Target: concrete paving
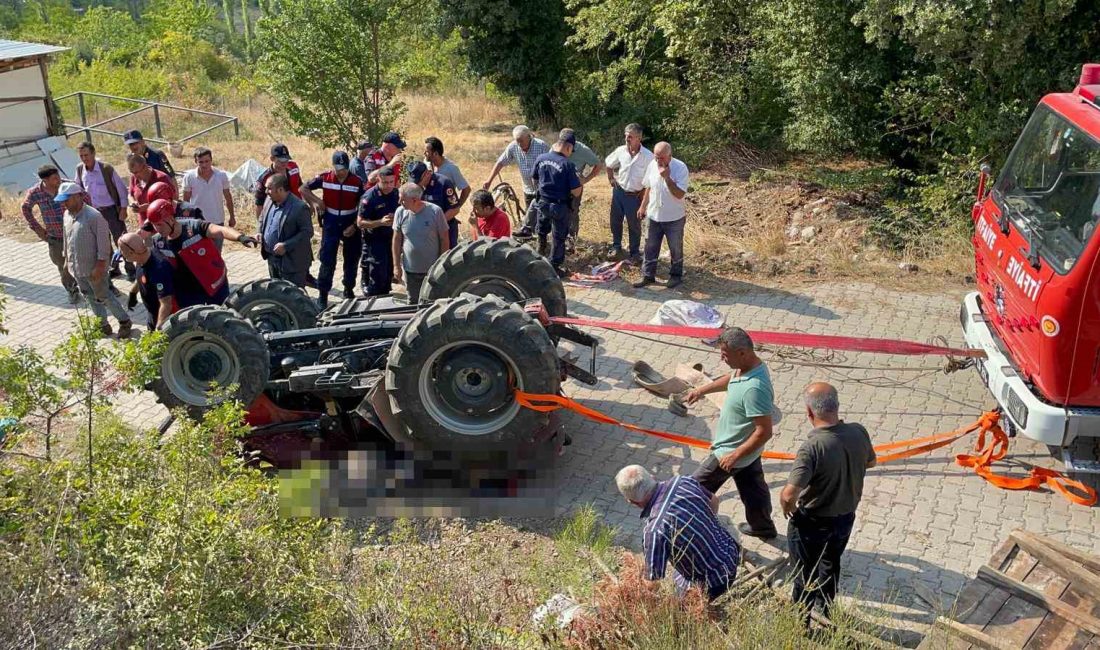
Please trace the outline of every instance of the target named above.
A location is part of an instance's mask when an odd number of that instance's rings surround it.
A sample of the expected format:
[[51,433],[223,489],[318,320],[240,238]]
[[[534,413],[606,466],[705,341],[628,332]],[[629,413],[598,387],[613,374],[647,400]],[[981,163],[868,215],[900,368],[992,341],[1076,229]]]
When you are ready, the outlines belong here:
[[[969,439],[923,456],[877,468],[870,473],[844,567],[842,592],[862,602],[869,612],[886,601],[900,625],[930,622],[937,612],[949,609],[955,595],[1012,529],[1026,528],[1092,552],[1100,552],[1100,519],[1094,509],[1074,505],[1047,490],[1014,492],[997,489],[953,462],[954,454],[967,450]],[[891,357],[857,353],[785,357],[767,353],[782,417],[770,449],[794,452],[808,430],[798,392],[810,380],[827,379],[839,387],[844,419],[865,424],[877,444],[950,430],[972,421],[993,403],[973,370],[946,375],[935,368],[943,361],[933,357]],[[747,328],[923,340],[942,334],[951,345],[962,345],[957,316],[961,291],[917,295],[854,282],[823,282],[786,290],[730,280],[723,295],[705,299],[727,315],[727,322]],[[639,462],[663,478],[692,471],[705,454],[620,428],[592,423],[571,414],[565,417],[574,442],[559,460],[562,514],[590,503],[619,531],[621,543],[637,548],[641,538],[638,511],[623,501],[614,488],[614,472],[623,465]],[[601,382],[593,388],[569,381],[566,394],[623,421],[708,439],[718,414],[710,404],[693,409],[687,418],[671,415],[662,401],[631,384],[630,364],[641,358],[668,375],[680,364],[701,363],[712,375],[723,371],[716,351],[686,349],[621,333],[597,332],[603,342],[597,367]],[[75,317],[43,245],[0,239],[0,284],[8,297],[6,344],[29,344],[46,351],[63,338]],[[649,321],[662,301],[687,295],[659,288],[634,290],[620,280],[603,288],[569,290],[571,312],[581,316],[633,321]],[[148,393],[117,399],[116,409],[137,426],[155,426],[167,413]],[[226,254],[233,284],[264,276],[265,267],[257,253],[227,243]],[[1013,459],[1055,467],[1046,448],[1018,438],[1011,446]],[[772,460],[765,465],[775,505],[791,464]],[[723,514],[742,522],[742,507],[731,484],[720,493]],[[904,370],[830,370],[786,361],[883,366]],[[746,548],[765,557],[776,557],[782,536],[773,545],[746,539]],[[135,313],[135,323],[144,322],[144,312]],[[694,346],[690,339],[674,342]]]

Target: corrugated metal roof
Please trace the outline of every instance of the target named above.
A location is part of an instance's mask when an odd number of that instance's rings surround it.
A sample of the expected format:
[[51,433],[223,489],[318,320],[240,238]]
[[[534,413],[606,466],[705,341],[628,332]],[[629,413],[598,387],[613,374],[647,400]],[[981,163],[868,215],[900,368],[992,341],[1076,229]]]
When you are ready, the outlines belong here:
[[0,61],[36,56],[64,51],[71,48],[45,44],[24,42],[0,39]]

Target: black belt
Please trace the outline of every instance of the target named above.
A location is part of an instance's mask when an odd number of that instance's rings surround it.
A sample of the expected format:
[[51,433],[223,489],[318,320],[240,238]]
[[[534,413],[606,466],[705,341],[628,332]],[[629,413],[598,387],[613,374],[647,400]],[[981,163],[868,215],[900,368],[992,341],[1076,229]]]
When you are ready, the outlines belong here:
[[624,193],[629,196],[640,196],[644,194],[644,190],[630,191],[624,189],[620,187],[619,189]]

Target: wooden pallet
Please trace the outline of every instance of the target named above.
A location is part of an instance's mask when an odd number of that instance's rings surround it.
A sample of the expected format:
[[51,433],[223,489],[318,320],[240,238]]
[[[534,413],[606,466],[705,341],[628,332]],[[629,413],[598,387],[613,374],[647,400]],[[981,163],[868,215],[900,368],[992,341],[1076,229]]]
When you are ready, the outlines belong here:
[[1018,530],[999,548],[962,591],[951,618],[939,617],[919,648],[959,650],[972,648],[990,650],[1028,649],[1077,650],[1100,650],[1100,557],[1088,554],[1045,537]]

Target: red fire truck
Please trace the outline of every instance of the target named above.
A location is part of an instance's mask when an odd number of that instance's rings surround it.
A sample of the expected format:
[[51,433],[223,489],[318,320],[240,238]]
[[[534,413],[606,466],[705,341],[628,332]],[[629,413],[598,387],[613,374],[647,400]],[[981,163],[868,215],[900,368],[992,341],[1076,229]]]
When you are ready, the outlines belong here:
[[983,165],[976,202],[973,207],[976,290],[965,298],[959,315],[968,345],[986,350],[987,358],[977,360],[978,372],[1007,416],[1001,420],[1014,432],[1061,450],[1068,470],[1100,472],[1100,464],[1073,456],[1073,449],[1084,439],[1100,437],[1100,236],[1093,236],[1100,219],[1100,64],[1085,64],[1074,92],[1047,94],[1032,115],[992,187],[985,192],[989,168]]

